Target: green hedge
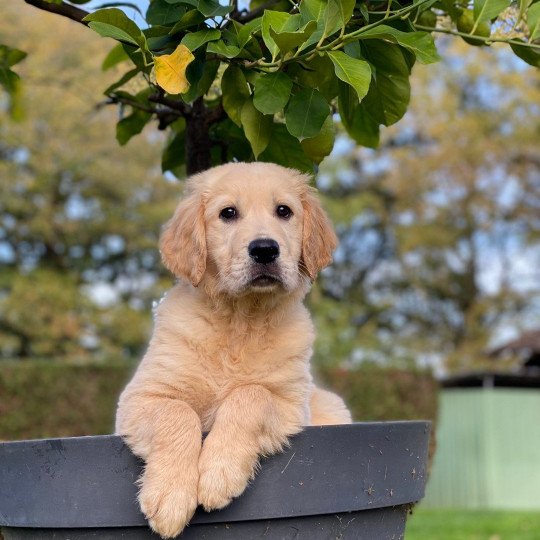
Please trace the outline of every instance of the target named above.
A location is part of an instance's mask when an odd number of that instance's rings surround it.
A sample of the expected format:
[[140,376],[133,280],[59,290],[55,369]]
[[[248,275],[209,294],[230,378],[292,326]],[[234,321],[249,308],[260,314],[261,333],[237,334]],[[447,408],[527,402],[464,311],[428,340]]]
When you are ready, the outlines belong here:
[[[134,366],[124,364],[74,365],[42,361],[30,362],[0,362],[0,440],[10,440],[112,433],[116,404],[119,394],[134,370]],[[352,411],[355,420],[434,419],[436,414],[436,383],[430,374],[371,367],[353,371],[329,369],[320,372],[319,378],[327,388],[331,388],[344,397]]]
[[332,389],[344,398],[350,410],[355,421],[373,421],[412,420],[419,419],[433,421],[432,435],[430,439],[429,456],[430,469],[436,447],[435,428],[438,406],[438,384],[430,372],[426,371],[383,368],[369,365],[355,370],[350,370],[338,368],[320,369],[318,378],[325,387]]
[[354,370],[339,368],[323,368],[319,369],[317,378],[325,387],[330,388],[344,398],[353,415],[355,421],[411,420],[418,419],[435,420],[437,412],[437,403],[438,385],[431,373],[427,371],[406,370],[391,368],[381,368],[370,365]]
[[101,434],[111,433],[114,428],[114,415],[119,394],[129,379],[134,367],[126,364],[86,365],[72,365],[48,361],[21,361],[19,362],[0,362],[0,440],[8,440]]

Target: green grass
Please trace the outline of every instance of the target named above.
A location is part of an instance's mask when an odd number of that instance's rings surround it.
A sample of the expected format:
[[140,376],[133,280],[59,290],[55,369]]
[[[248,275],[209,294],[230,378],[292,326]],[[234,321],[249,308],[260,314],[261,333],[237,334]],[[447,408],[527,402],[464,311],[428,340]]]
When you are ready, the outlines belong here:
[[414,511],[413,515],[409,517],[406,530],[405,540],[540,540],[540,512],[526,511],[485,511],[463,510],[434,510],[421,508]]

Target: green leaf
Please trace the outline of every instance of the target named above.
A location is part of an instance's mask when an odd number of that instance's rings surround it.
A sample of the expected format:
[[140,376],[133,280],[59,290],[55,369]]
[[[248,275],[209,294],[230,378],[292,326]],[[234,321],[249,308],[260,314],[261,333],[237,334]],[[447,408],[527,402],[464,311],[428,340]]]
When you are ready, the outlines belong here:
[[240,54],[241,50],[238,46],[229,44],[227,44],[223,41],[212,41],[208,44],[207,51],[213,53],[218,54],[227,58],[235,58]]
[[8,68],[2,67],[0,65],[0,85],[2,85],[8,94],[14,95],[17,92],[20,79],[18,75],[14,72]]
[[300,46],[299,50],[304,50],[311,46],[341,30],[350,19],[352,15],[355,5],[355,0],[304,0],[300,5],[300,13],[304,22],[311,20],[317,21],[317,28],[307,40]]
[[24,111],[22,107],[21,98],[21,88],[20,79],[18,75],[10,69],[0,65],[0,86],[4,87],[5,91],[7,92],[9,97],[7,110],[8,110],[10,118],[15,121],[19,121],[23,119],[24,115]]
[[250,96],[250,92],[243,72],[237,65],[230,64],[223,74],[221,83],[223,106],[227,114],[236,125],[241,126],[241,112],[244,104]]
[[257,79],[254,86],[254,105],[258,110],[264,114],[273,114],[282,111],[288,103],[293,84],[292,80],[283,72],[266,73]]
[[134,45],[138,45],[138,42],[133,38],[126,32],[116,26],[105,23],[99,22],[90,22],[88,26],[96,32],[103,37],[110,37],[117,40],[130,43]]
[[145,56],[141,49],[136,46],[124,43],[121,44],[124,50],[134,65],[138,67],[140,70],[148,73],[151,69],[151,66],[146,65]]
[[273,8],[277,11],[290,11],[291,7],[291,4],[289,0],[274,0],[270,2],[267,0],[248,0],[247,3],[249,6],[249,10],[252,11],[256,9],[262,8],[264,9],[271,2]]
[[150,113],[135,108],[132,113],[118,122],[116,128],[116,138],[120,145],[124,145],[134,136],[140,133],[152,117]]
[[328,155],[330,154],[333,148],[335,140],[335,127],[334,122],[331,116],[328,116],[323,125],[319,134],[315,137],[302,140],[301,145],[304,152],[311,160],[318,164]]
[[239,55],[241,51],[241,47],[239,47],[236,33],[225,29],[221,34],[222,39],[218,41],[212,41],[208,44],[207,51],[215,53],[228,58],[233,58]]
[[510,45],[515,55],[528,64],[535,67],[540,68],[540,53],[537,49],[533,49],[527,46],[524,41],[524,45],[514,44]]
[[299,10],[302,17],[303,22],[305,23],[311,20],[318,21],[322,19],[327,5],[327,0],[304,0],[300,3]]
[[220,122],[211,126],[210,131],[211,139],[215,141],[221,141],[226,150],[226,160],[231,161],[250,161],[253,156],[249,141],[246,138],[243,129],[235,124],[228,118]]
[[219,39],[221,36],[221,32],[216,29],[210,29],[206,29],[191,33],[186,34],[181,41],[186,47],[192,51],[194,51],[203,45],[211,41]]
[[362,44],[362,48],[365,58],[371,63],[373,70],[373,76],[368,93],[362,102],[372,118],[380,124],[387,126],[392,125],[402,118],[406,111],[410,100],[410,67],[403,51],[397,46],[379,41],[371,41]]
[[7,68],[12,67],[27,57],[27,53],[15,48],[11,48],[5,45],[0,45],[0,66]]
[[188,4],[194,6],[199,11],[207,18],[219,17],[223,17],[231,11],[232,7],[228,6],[224,6],[220,5],[218,1],[214,0],[165,0],[172,4],[180,3],[183,4]]
[[264,115],[255,108],[251,99],[247,99],[244,104],[241,111],[241,122],[246,137],[250,143],[256,160],[260,154],[267,146],[269,142],[272,129],[272,116],[268,116]]
[[540,37],[540,3],[535,3],[528,8],[527,15],[527,24],[529,31],[529,40],[530,42],[534,41]]
[[313,33],[317,27],[317,23],[314,21],[309,21],[305,26],[295,31],[286,31],[276,32],[271,25],[269,31],[271,37],[274,41],[283,55],[305,42]]
[[301,23],[301,15],[291,15],[288,13],[276,11],[265,10],[262,19],[261,26],[263,41],[274,59],[279,52],[279,48],[270,33],[271,26],[275,32],[296,31]]
[[196,9],[193,9],[186,12],[180,19],[172,28],[169,33],[171,35],[175,34],[190,27],[198,25],[205,20],[205,16],[201,12]]
[[186,7],[184,5],[176,4],[174,5],[169,3],[164,0],[152,0],[149,5],[146,14],[146,21],[151,25],[166,25],[178,22],[179,20],[186,11]]
[[362,53],[372,66],[373,75],[368,92],[362,101],[358,104],[358,96],[351,86],[340,82],[339,95],[339,111],[342,122],[349,135],[359,144],[374,148],[378,146],[379,140],[380,124],[387,126],[393,124],[403,117],[407,109],[410,98],[410,64],[406,57],[408,53],[396,45],[392,45],[378,40],[362,42]]
[[359,40],[380,39],[387,40],[400,45],[415,54],[417,59],[424,64],[434,63],[441,59],[437,51],[431,34],[424,32],[404,32],[385,25],[381,25],[372,28],[360,34]]
[[102,70],[105,71],[117,65],[117,64],[130,59],[125,51],[122,43],[118,43],[111,49],[103,61],[102,66]]
[[365,3],[361,3],[359,7],[361,14],[367,24],[369,24],[370,19],[369,12]]
[[251,62],[259,60],[264,57],[264,54],[261,45],[264,45],[261,39],[260,43],[257,38],[253,36],[247,42],[238,57],[247,60]]
[[326,99],[329,102],[338,94],[338,80],[334,73],[335,69],[333,64],[327,55],[318,55],[308,61],[291,64],[287,70],[300,86],[317,88]]
[[206,61],[205,55],[201,50],[196,53],[196,60],[189,65],[186,72],[190,86],[188,91],[182,95],[182,100],[187,103],[191,103],[197,98],[206,94],[210,88],[216,76],[220,64],[219,60]]
[[379,144],[379,122],[373,118],[363,102],[358,103],[357,96],[353,88],[347,84],[341,82],[338,102],[340,115],[342,123],[350,137],[359,144],[371,148],[376,148]]
[[519,0],[519,8],[518,19],[521,20],[523,19],[525,14],[532,2],[532,0]]
[[128,18],[122,10],[115,8],[104,9],[98,10],[86,16],[83,21],[88,22],[89,27],[104,37],[111,37],[118,40],[134,44],[146,50],[146,38],[135,22]]
[[[243,48],[251,38],[253,34],[257,33],[261,29],[262,23],[262,18],[258,17],[242,26],[238,30],[237,39],[239,47]],[[237,24],[236,21],[232,21]]]
[[105,95],[108,95],[112,93],[117,89],[121,87],[134,77],[142,71],[138,68],[134,68],[126,73],[117,81],[109,86],[104,92]]
[[169,34],[169,27],[153,26],[143,31],[147,39],[148,48],[154,53],[158,52],[162,54],[168,54],[173,52],[178,44],[176,37]]
[[[495,18],[510,5],[510,0],[474,0],[473,14],[474,13],[475,26],[481,23]],[[474,33],[474,30],[470,33]]]
[[352,86],[355,90],[358,96],[360,102],[368,92],[371,79],[371,69],[368,63],[364,60],[354,58],[340,51],[332,51],[327,54],[335,66],[335,73],[338,78]]
[[270,141],[266,149],[259,157],[261,161],[272,162],[287,167],[298,169],[309,173],[313,173],[314,167],[312,160],[307,157],[299,141],[289,133],[284,124],[274,124]]
[[329,115],[330,111],[328,103],[318,90],[311,88],[306,88],[294,95],[290,100],[285,115],[286,126],[289,132],[300,140],[307,138],[315,137],[320,131],[324,122]]
[[356,4],[356,0],[329,0],[328,3],[327,11],[336,11],[339,15],[340,26],[344,26],[351,18]]
[[356,2],[355,0],[328,0],[324,14],[324,18],[323,35],[326,37],[330,36],[342,28],[343,28],[346,23],[351,18]]

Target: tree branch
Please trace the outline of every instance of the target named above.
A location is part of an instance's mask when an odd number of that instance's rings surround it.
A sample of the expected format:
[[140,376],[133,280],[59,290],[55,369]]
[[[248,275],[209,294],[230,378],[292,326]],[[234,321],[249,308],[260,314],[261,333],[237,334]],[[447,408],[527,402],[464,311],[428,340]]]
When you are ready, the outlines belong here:
[[155,108],[147,106],[134,100],[131,100],[123,97],[113,96],[104,103],[109,104],[124,104],[154,115],[158,121],[158,129],[162,131],[166,129],[171,124],[180,118],[185,118],[185,114],[176,109],[174,110],[167,107],[161,108]]
[[50,3],[44,0],[23,0],[28,4],[45,11],[65,17],[82,24],[86,26],[89,25],[82,19],[90,13],[73,5],[64,3],[58,4],[54,3]]
[[150,102],[166,106],[168,108],[178,112],[184,117],[188,116],[191,112],[191,107],[184,103],[184,102],[165,97],[162,91],[160,91],[157,93],[149,96],[148,99]]
[[217,106],[211,109],[207,109],[206,117],[205,120],[208,126],[219,122],[227,117],[221,101]]
[[526,42],[511,38],[506,38],[484,37],[462,32],[456,30],[434,27],[427,27],[419,24],[415,24],[415,28],[427,32],[436,32],[456,36],[458,36],[484,43],[505,43],[511,45],[511,44],[522,46],[534,50],[540,51],[540,44],[532,42]]
[[104,102],[106,105],[115,104],[121,104],[128,105],[136,109],[138,109],[151,114],[158,114],[158,111],[155,109],[137,101],[123,97],[114,95],[109,97],[109,99]]

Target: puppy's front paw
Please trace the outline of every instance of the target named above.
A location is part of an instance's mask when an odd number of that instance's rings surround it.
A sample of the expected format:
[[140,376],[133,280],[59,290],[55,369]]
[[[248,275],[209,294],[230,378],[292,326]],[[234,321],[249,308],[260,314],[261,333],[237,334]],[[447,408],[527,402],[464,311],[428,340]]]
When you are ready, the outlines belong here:
[[257,461],[226,454],[214,453],[209,449],[203,448],[199,462],[198,502],[208,511],[220,509],[228,505],[234,498],[239,496],[245,489],[254,472]]
[[142,486],[138,496],[141,509],[147,518],[151,528],[163,538],[172,538],[180,534],[192,517],[197,506],[197,485],[196,480],[190,482],[176,476],[166,478],[162,475],[153,476],[146,471],[141,481]]

